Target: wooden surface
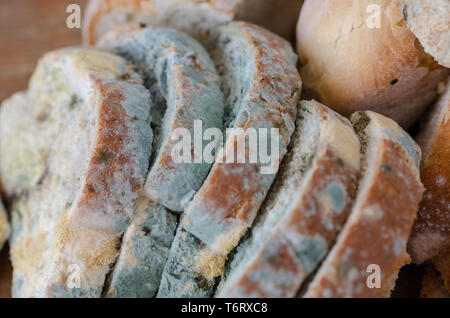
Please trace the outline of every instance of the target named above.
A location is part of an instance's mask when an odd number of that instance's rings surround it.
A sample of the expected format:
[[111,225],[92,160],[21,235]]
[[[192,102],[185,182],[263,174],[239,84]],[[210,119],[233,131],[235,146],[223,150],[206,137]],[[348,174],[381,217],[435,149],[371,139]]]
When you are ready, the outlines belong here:
[[77,45],[81,43],[81,29],[69,29],[66,25],[66,20],[69,15],[66,11],[67,6],[72,3],[81,5],[83,15],[86,0],[0,0],[0,101],[17,91],[26,89],[29,78],[39,58],[46,52],[58,48],[71,45]]
[[[66,20],[68,15],[66,11],[67,5],[72,3],[79,4],[83,13],[86,0],[0,0],[0,101],[17,91],[26,89],[31,75],[39,58],[48,51],[65,46],[81,44],[81,29],[67,29]],[[0,252],[0,298],[9,297],[12,274],[7,248]]]
[[11,265],[9,261],[9,252],[7,248],[4,248],[2,252],[0,254],[0,298],[7,298],[11,296],[11,291],[12,273],[12,269]]

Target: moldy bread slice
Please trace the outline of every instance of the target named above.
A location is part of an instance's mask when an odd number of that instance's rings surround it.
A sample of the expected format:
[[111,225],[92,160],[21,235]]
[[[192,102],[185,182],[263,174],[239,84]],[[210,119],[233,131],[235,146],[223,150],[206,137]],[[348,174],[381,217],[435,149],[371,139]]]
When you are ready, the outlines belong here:
[[314,101],[303,101],[300,107],[296,131],[293,136],[289,151],[282,163],[278,175],[251,231],[250,235],[240,243],[225,280],[221,282],[216,296],[228,298],[251,297],[295,297],[302,283],[308,275],[312,273],[326,255],[343,225],[351,208],[356,191],[360,162],[360,148],[359,141],[349,121],[326,107]]
[[[3,155],[0,162],[2,185],[13,204],[12,211],[11,259],[14,268],[13,297],[91,297],[100,296],[105,278],[117,256],[121,237],[127,226],[144,183],[149,161],[152,136],[149,120],[149,95],[140,78],[122,57],[91,48],[67,48],[46,54],[40,61],[31,79],[28,92],[11,98],[3,103],[0,112],[0,150]],[[28,115],[21,119],[20,114]]]
[[[421,154],[420,149],[410,136],[393,121],[381,115],[368,111],[355,113],[351,119],[362,145],[361,177],[357,196],[351,213],[335,244],[306,290],[306,297],[388,297],[395,284],[399,269],[411,260],[406,252],[406,246],[423,192],[423,187],[420,181],[419,167]],[[369,288],[367,280],[371,272],[367,272],[370,265],[380,267],[380,288]]]

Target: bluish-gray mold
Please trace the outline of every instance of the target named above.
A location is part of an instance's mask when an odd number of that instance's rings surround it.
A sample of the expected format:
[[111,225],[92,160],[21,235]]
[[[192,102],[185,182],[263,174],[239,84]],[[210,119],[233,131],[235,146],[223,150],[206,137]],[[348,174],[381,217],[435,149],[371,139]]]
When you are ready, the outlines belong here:
[[174,241],[171,247],[169,259],[166,264],[157,296],[159,298],[206,298],[211,296],[213,292],[213,288],[215,284],[215,280],[210,278],[205,277],[195,271],[196,265],[196,258],[204,248],[204,244],[194,236],[185,230],[180,222]]
[[177,224],[177,218],[163,207],[159,204],[149,201],[145,197],[141,197],[140,201],[137,206],[135,214],[131,223],[124,235],[121,247],[121,251],[111,276],[111,281],[108,288],[107,297],[128,297],[149,298],[155,296],[159,286],[163,269],[165,265],[175,232]]
[[200,132],[201,152],[208,142],[202,140],[203,132],[209,128],[215,128],[222,129],[223,113],[223,95],[220,89],[220,83],[213,63],[205,50],[197,41],[182,33],[168,29],[147,27],[116,45],[106,44],[107,48],[129,60],[142,75],[145,80],[145,85],[151,93],[152,126],[155,131],[154,149],[153,158],[145,189],[147,196],[151,199],[162,204],[172,211],[182,211],[194,194],[200,187],[209,170],[212,163],[201,159],[197,161],[191,157],[191,162],[176,162],[172,156],[172,151],[179,140],[172,140],[173,132],[178,128],[187,129],[192,137],[190,144],[194,150],[194,121],[201,121],[202,126]]

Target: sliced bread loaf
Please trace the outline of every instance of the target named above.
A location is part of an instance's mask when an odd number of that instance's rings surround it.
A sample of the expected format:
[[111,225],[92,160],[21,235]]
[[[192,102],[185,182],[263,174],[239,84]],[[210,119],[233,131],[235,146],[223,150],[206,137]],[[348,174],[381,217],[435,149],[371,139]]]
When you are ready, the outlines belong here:
[[289,152],[284,159],[274,184],[260,212],[250,235],[240,243],[226,279],[220,283],[217,296],[227,298],[252,297],[295,297],[303,281],[319,264],[326,255],[345,221],[355,196],[360,162],[360,150],[359,141],[349,121],[319,103],[303,101],[301,106],[297,122],[297,128],[290,146]]
[[[225,126],[234,129],[225,142],[224,148],[217,156],[216,161],[204,183],[185,210],[185,215],[177,232],[162,279],[162,283],[158,293],[159,297],[176,297],[180,296],[199,297],[210,296],[213,290],[215,279],[223,275],[225,261],[229,253],[238,243],[252,223],[274,179],[280,161],[284,155],[295,127],[295,120],[301,88],[301,81],[295,66],[296,56],[288,42],[261,28],[247,23],[234,22],[218,28],[208,44],[209,49],[222,77],[222,88],[225,93]],[[249,143],[245,143],[245,163],[239,163],[234,156],[238,136],[245,138],[248,128],[256,129],[266,129],[266,134],[272,128],[278,128],[279,134],[277,148],[279,155],[272,164],[270,173],[264,173],[267,164],[258,159],[257,163],[248,163]],[[230,152],[234,155],[230,162]]]
[[[140,78],[122,58],[99,50],[87,48],[68,48],[46,54],[40,61],[31,79],[27,93],[15,96],[4,102],[1,108],[0,152],[4,154],[0,162],[2,183],[12,203],[12,217],[11,258],[14,268],[13,297],[65,297],[100,296],[105,278],[117,256],[121,236],[127,227],[143,185],[148,168],[152,136],[149,120],[149,95]],[[21,157],[29,152],[30,157]]]
[[408,251],[411,255],[413,261],[417,263],[421,263],[435,256],[445,247],[450,245],[450,78],[446,86],[444,85],[443,93],[435,105],[431,109],[423,127],[417,139],[418,144],[422,147],[423,155],[423,159],[421,163],[421,177],[426,189],[413,230],[412,235],[408,244]]
[[[223,113],[223,97],[214,64],[203,47],[193,39],[174,30],[148,27],[142,28],[138,25],[123,25],[115,28],[102,38],[98,46],[111,50],[129,60],[145,80],[145,85],[150,91],[152,121],[155,137],[153,158],[145,187],[145,193],[150,200],[160,203],[172,211],[182,211],[194,194],[199,189],[208,173],[212,163],[203,160],[202,155],[204,143],[203,134],[209,128],[222,129]],[[190,160],[178,162],[173,152],[181,141],[173,134],[180,130],[186,131],[190,138],[188,142],[191,150],[194,154]],[[200,155],[195,152],[196,138],[200,138]],[[201,128],[195,128],[195,120],[201,124]]]
[[[421,154],[420,149],[408,134],[401,129],[395,122],[381,115],[368,111],[354,114],[351,119],[362,145],[361,179],[357,196],[351,213],[335,244],[306,290],[306,297],[388,297],[395,284],[399,269],[410,260],[406,250],[406,246],[423,192],[423,187],[420,181],[419,168]],[[374,285],[367,284],[372,273],[374,273]]]

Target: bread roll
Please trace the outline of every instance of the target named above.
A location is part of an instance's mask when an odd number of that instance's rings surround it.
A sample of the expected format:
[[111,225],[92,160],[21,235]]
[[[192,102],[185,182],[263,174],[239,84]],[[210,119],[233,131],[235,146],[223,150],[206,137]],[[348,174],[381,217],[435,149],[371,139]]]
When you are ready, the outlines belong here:
[[252,22],[263,26],[290,40],[294,38],[295,25],[303,0],[128,0],[90,0],[87,6],[83,28],[83,40],[85,44],[94,44],[114,25],[125,23],[143,23],[153,26],[171,27],[184,32],[200,40],[205,40],[212,29],[217,26],[234,19]]
[[443,66],[450,68],[450,1],[446,0],[400,0],[403,6],[402,11],[408,27],[415,35],[423,46],[425,51],[432,56]]
[[[304,81],[305,92],[335,110],[346,116],[358,110],[373,110],[396,120],[402,127],[407,128],[416,120],[437,95],[436,88],[439,82],[447,77],[448,70],[439,65],[432,57],[425,53],[412,32],[408,30],[402,12],[402,7],[398,0],[331,0],[327,1],[305,0],[297,27],[297,47],[302,63],[301,74]],[[378,25],[377,13],[380,13]]]
[[431,108],[422,128],[417,138],[417,140],[423,151],[423,159],[421,163],[421,177],[426,189],[414,227],[413,232],[408,245],[408,250],[414,262],[419,264],[437,255],[442,248],[450,245],[450,125],[450,78],[447,84],[443,85],[443,91],[436,104]]

